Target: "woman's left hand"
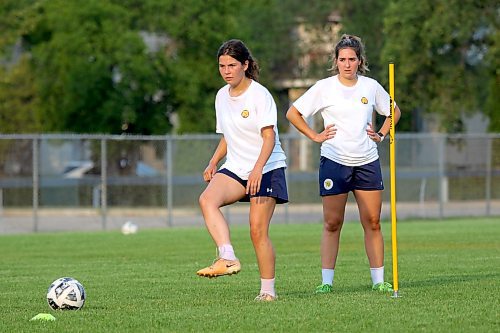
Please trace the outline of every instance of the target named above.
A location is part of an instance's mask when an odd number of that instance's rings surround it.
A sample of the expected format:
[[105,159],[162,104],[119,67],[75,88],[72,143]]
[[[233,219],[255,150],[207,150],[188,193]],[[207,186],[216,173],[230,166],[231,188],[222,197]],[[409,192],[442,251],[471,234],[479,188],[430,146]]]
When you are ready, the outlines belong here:
[[262,170],[257,170],[259,169],[254,168],[251,172],[248,178],[247,183],[246,190],[246,194],[255,195],[260,189],[262,178]]
[[372,128],[370,124],[367,124],[366,132],[370,139],[377,143],[381,142],[383,138],[378,135]]

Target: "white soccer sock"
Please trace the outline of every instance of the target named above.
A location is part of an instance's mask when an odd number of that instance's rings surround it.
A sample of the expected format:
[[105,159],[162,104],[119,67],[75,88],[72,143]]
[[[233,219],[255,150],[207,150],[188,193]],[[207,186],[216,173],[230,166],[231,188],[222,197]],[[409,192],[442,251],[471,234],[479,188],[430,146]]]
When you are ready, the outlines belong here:
[[275,285],[275,279],[265,279],[261,278],[261,285],[260,294],[266,293],[274,297],[276,296],[274,285]]
[[384,282],[384,266],[377,268],[370,268],[371,277],[373,285]]
[[234,250],[231,244],[224,244],[218,247],[219,257],[228,260],[235,260],[236,258],[234,251]]
[[326,284],[333,285],[334,275],[334,269],[322,269],[322,284]]

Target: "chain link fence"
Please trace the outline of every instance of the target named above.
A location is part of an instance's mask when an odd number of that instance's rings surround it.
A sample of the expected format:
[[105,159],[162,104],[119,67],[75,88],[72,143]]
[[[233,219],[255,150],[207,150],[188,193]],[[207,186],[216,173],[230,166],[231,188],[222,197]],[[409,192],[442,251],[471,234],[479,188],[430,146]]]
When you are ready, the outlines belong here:
[[[206,186],[201,175],[218,143],[220,137],[215,135],[153,136],[74,135],[0,135],[0,233],[75,230],[113,230],[130,220],[144,228],[204,225],[198,205],[198,197]],[[419,134],[400,133],[396,138],[396,207],[398,219],[417,218],[441,218],[461,216],[500,216],[500,134],[469,135]],[[281,141],[287,155],[287,173],[290,203],[277,206],[272,223],[321,223],[322,217],[321,199],[318,194],[317,174],[319,159],[319,146],[299,134],[281,134]],[[390,219],[390,200],[389,139],[379,145],[379,150],[385,185],[382,219]],[[238,203],[222,209],[230,224],[248,223],[248,204]],[[358,219],[357,207],[351,194],[346,211],[346,221]]]

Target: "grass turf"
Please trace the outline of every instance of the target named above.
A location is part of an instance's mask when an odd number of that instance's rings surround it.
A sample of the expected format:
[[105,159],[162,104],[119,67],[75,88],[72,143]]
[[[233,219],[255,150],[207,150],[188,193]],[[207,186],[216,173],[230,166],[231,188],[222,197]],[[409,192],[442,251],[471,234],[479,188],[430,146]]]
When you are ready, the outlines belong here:
[[[277,254],[277,273],[276,284],[279,300],[273,303],[258,303],[253,301],[259,290],[260,282],[256,262],[247,227],[232,227],[233,244],[244,268],[238,275],[213,279],[202,278],[195,275],[196,270],[210,264],[216,251],[206,230],[201,228],[180,228],[156,230],[141,230],[135,235],[125,236],[116,231],[85,233],[62,233],[0,236],[0,295],[1,332],[185,332],[193,331],[234,332],[278,331],[287,332],[500,332],[499,308],[500,290],[500,223],[497,219],[475,218],[438,221],[403,221],[398,224],[399,282],[401,298],[396,299],[372,291],[360,223],[346,223],[343,230],[340,253],[336,268],[334,293],[315,296],[314,289],[320,282],[319,242],[321,231],[321,224],[271,225],[271,235]],[[71,276],[83,283],[87,293],[87,303],[81,311],[54,311],[49,309],[44,296],[51,281],[63,276]],[[389,223],[383,223],[386,245],[386,280],[392,282],[392,260]],[[53,322],[29,322],[37,313],[50,313],[58,319]]]

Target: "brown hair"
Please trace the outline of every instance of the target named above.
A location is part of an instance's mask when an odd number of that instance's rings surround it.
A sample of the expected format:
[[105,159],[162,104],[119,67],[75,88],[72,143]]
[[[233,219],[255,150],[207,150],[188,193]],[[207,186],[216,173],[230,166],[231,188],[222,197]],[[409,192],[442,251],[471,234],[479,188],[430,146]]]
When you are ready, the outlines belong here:
[[249,50],[241,40],[236,39],[232,39],[223,43],[220,47],[217,53],[217,61],[221,55],[227,55],[232,57],[237,60],[242,64],[245,64],[245,61],[248,61],[248,67],[245,72],[245,76],[258,82],[259,72],[259,67],[257,62],[252,56]]
[[332,56],[332,67],[329,69],[335,73],[338,73],[337,61],[339,53],[341,49],[349,48],[355,51],[356,55],[360,61],[357,72],[360,74],[364,74],[369,71],[368,64],[365,53],[365,48],[360,38],[356,36],[352,35],[344,34],[337,43],[334,48],[334,52]]

